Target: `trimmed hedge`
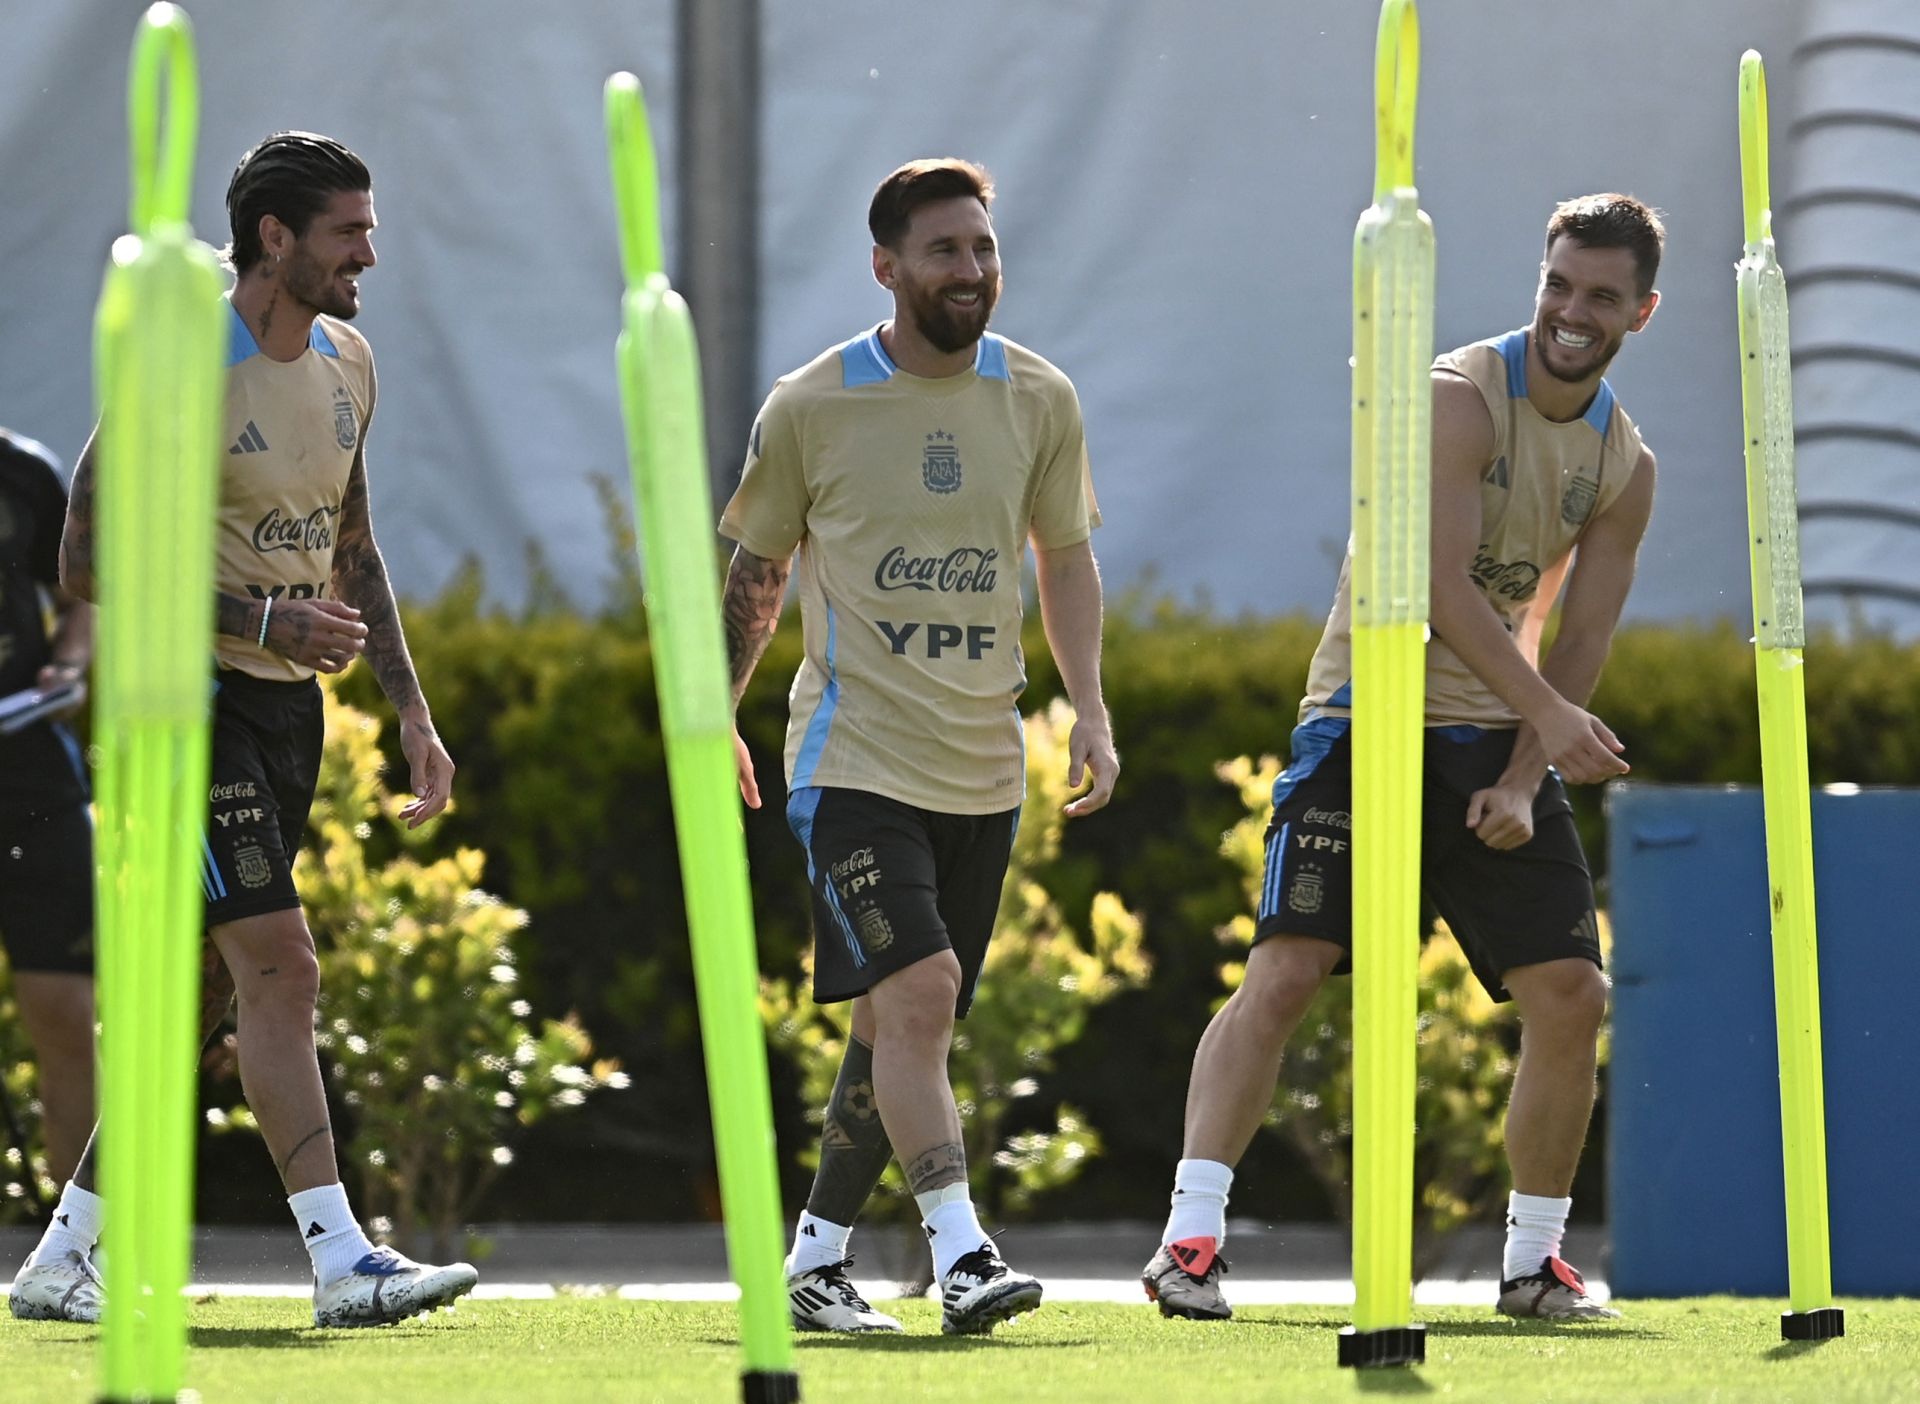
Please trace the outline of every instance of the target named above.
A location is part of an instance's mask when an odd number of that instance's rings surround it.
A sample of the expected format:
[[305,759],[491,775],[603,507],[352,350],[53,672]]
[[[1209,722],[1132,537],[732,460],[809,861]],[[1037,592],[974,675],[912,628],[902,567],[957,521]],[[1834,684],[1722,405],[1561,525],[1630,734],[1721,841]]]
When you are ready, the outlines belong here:
[[[484,607],[477,575],[406,614],[411,649],[460,774],[442,842],[485,851],[491,886],[532,917],[522,977],[536,1007],[576,1012],[600,1049],[632,1073],[633,1090],[537,1130],[481,1215],[567,1219],[682,1218],[715,1212],[717,1200],[689,962],[645,617],[629,570],[609,611],[586,618],[548,591],[521,614]],[[1223,988],[1219,969],[1235,957],[1216,935],[1245,906],[1241,875],[1219,852],[1221,838],[1246,812],[1214,767],[1226,757],[1284,752],[1320,619],[1233,617],[1141,598],[1110,601],[1103,676],[1124,772],[1112,806],[1069,827],[1049,887],[1062,910],[1085,911],[1098,891],[1111,890],[1143,919],[1155,977],[1092,1011],[1085,1036],[1062,1051],[1049,1105],[1022,1106],[1038,1131],[1050,1128],[1059,1103],[1080,1109],[1105,1142],[1105,1154],[1041,1215],[1157,1217],[1176,1160],[1190,1054]],[[1592,707],[1622,736],[1637,781],[1756,782],[1759,769],[1751,646],[1730,624],[1624,628]],[[1920,784],[1920,646],[1820,638],[1807,651],[1813,780]],[[788,618],[764,658],[739,718],[759,768],[765,807],[745,817],[764,974],[792,979],[808,936],[807,887],[800,851],[785,829],[779,772],[787,689],[801,652],[797,617]],[[1238,1184],[1235,1212],[1280,1219],[1326,1216],[1326,1196],[1277,1135],[1261,1134]],[[774,1087],[789,1203],[806,1192],[798,1155],[811,1139],[795,1070],[776,1062]],[[1042,709],[1061,687],[1035,616],[1024,639],[1031,677],[1022,710]],[[1580,790],[1575,805],[1598,875],[1605,855],[1599,793]],[[354,706],[382,708],[369,671],[353,669],[340,691]],[[1581,1183],[1588,1208],[1599,1159],[1597,1135]]]

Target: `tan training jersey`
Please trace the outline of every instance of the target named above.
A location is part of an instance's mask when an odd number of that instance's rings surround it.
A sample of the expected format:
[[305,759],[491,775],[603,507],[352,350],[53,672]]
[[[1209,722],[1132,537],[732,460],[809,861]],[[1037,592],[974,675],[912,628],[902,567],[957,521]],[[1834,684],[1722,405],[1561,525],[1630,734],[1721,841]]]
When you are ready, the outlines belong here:
[[[1604,379],[1584,416],[1561,424],[1542,417],[1527,398],[1528,331],[1522,329],[1437,356],[1432,368],[1460,376],[1476,386],[1489,408],[1495,432],[1494,453],[1481,481],[1481,540],[1472,565],[1472,577],[1511,634],[1516,633],[1535,599],[1541,579],[1569,555],[1590,521],[1609,508],[1626,486],[1643,450],[1642,438]],[[1426,724],[1513,727],[1520,720],[1437,635],[1428,642],[1426,658]],[[1351,714],[1351,553],[1349,549],[1326,630],[1312,660],[1300,717]]]
[[[373,413],[376,385],[372,356],[365,338],[337,318],[316,316],[305,353],[292,362],[278,362],[264,355],[237,311],[231,310],[223,455],[216,535],[216,589],[235,597],[303,599],[329,596],[341,509],[350,473]],[[248,640],[216,635],[218,665],[274,681],[304,680],[314,672]]]
[[973,368],[957,376],[926,380],[893,365],[876,329],[824,354],[777,383],[755,422],[741,480],[722,517],[721,532],[753,554],[780,561],[796,551],[806,656],[792,684],[785,759],[789,787],[832,786],[872,792],[932,811],[978,815],[1016,807],[1024,791],[1024,740],[1016,703],[1026,681],[1020,646],[1022,566],[1027,539],[1051,550],[1083,542],[1098,523],[1077,396],[1065,375],[1035,353],[993,334],[982,337]]

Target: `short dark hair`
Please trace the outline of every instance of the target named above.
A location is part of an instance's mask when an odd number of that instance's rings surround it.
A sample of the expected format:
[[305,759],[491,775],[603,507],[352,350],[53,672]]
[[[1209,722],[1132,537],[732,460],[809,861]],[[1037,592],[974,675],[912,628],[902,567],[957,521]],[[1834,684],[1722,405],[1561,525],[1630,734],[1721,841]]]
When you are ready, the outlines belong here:
[[262,216],[273,214],[299,238],[336,192],[371,190],[371,176],[364,162],[343,144],[329,137],[305,131],[285,131],[269,136],[243,155],[230,180],[226,197],[232,241],[224,255],[236,272],[244,273],[264,256],[258,227]]
[[1563,201],[1556,208],[1547,225],[1546,248],[1549,252],[1558,238],[1565,236],[1588,248],[1623,248],[1632,254],[1636,265],[1639,296],[1644,297],[1652,291],[1664,248],[1665,229],[1657,211],[1629,194],[1605,193],[1584,196]]
[[874,243],[895,249],[906,233],[914,211],[927,204],[953,198],[975,198],[990,212],[995,191],[992,178],[985,168],[966,160],[952,157],[919,159],[902,165],[879,183],[870,205],[868,223]]

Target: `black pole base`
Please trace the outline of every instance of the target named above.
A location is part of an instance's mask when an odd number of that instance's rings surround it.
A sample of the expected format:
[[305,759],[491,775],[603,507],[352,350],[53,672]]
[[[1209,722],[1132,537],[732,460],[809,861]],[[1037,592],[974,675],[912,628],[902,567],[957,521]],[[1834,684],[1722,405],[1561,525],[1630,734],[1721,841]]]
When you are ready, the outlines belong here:
[[742,1375],[742,1404],[794,1404],[802,1399],[798,1375],[794,1372],[749,1371]]
[[1338,1342],[1338,1362],[1339,1366],[1359,1369],[1423,1364],[1425,1357],[1425,1325],[1415,1324],[1410,1326],[1362,1331],[1353,1327],[1341,1328]]
[[1792,1341],[1814,1341],[1840,1338],[1845,1335],[1844,1310],[1837,1307],[1826,1307],[1802,1313],[1786,1312],[1781,1315],[1781,1339]]

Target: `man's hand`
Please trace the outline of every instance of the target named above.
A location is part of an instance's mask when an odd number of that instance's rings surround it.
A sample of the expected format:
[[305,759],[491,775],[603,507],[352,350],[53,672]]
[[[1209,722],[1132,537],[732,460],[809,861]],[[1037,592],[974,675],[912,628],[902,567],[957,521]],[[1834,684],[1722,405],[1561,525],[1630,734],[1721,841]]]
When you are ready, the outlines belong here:
[[1077,818],[1097,811],[1108,803],[1119,773],[1120,765],[1106,720],[1103,716],[1097,721],[1081,718],[1076,720],[1070,732],[1068,785],[1076,791],[1090,775],[1093,788],[1065,806],[1063,813],[1070,818]]
[[296,663],[328,674],[340,673],[365,649],[368,632],[359,610],[338,600],[321,598],[291,600],[275,599],[269,618],[266,647]]
[[747,746],[736,727],[732,734],[739,786],[744,801],[751,810],[762,807],[752,760]]
[[1598,717],[1562,699],[1544,718],[1534,719],[1535,730],[1547,759],[1569,783],[1596,783],[1627,773],[1631,767],[1619,757],[1625,747]]
[[404,717],[401,721],[401,749],[410,766],[410,789],[416,798],[401,810],[400,817],[409,829],[415,829],[444,810],[450,799],[455,766],[430,721]]
[[1519,847],[1530,841],[1534,833],[1532,812],[1534,791],[1526,787],[1503,783],[1475,792],[1470,798],[1465,822],[1488,847],[1497,850],[1507,850]]

